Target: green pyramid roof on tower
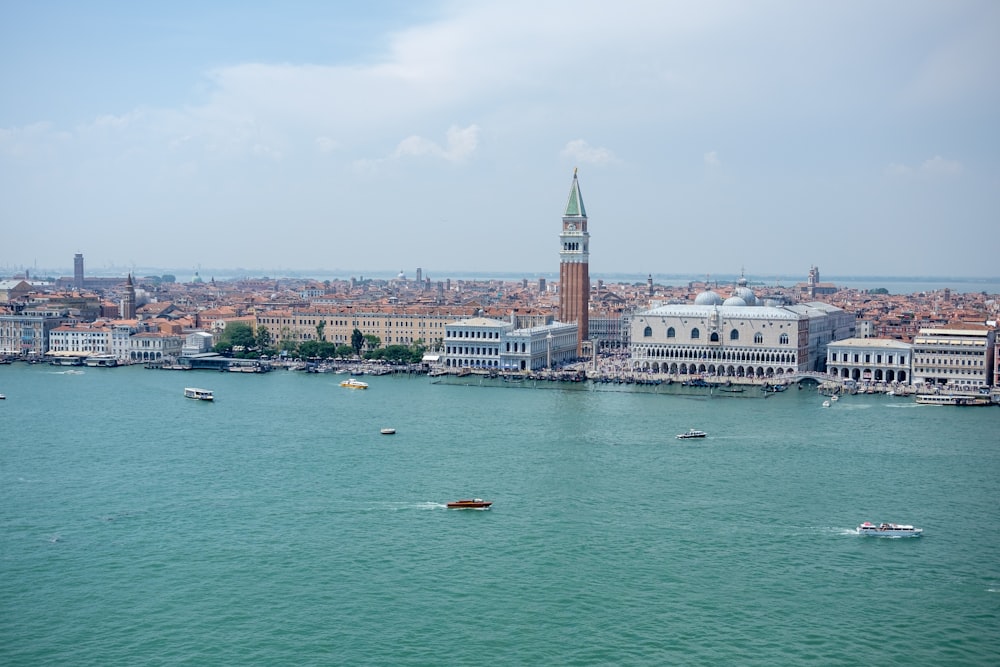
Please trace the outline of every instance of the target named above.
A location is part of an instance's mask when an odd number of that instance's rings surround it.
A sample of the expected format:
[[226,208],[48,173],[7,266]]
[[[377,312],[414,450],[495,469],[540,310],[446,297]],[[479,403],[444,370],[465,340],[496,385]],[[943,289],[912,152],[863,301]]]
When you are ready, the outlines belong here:
[[587,217],[583,201],[578,182],[576,168],[574,172],[573,180],[565,212],[563,217]]

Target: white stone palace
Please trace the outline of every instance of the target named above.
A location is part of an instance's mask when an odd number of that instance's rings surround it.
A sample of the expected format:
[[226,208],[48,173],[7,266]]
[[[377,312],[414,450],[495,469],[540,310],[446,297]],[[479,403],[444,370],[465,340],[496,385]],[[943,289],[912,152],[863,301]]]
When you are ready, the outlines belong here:
[[666,304],[636,313],[631,320],[631,363],[633,369],[660,373],[767,378],[803,371],[825,371],[827,345],[833,341],[853,337],[855,332],[854,315],[820,301],[794,305],[760,304],[744,278],[740,278],[731,296],[725,299],[709,288],[697,296],[694,304]]

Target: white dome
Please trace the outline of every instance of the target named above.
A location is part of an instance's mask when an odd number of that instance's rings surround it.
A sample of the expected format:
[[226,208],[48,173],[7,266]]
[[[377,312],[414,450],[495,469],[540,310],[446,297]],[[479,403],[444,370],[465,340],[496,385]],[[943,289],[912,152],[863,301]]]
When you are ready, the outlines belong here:
[[743,298],[734,295],[726,299],[723,304],[725,306],[735,306],[744,307],[748,305]]
[[698,295],[695,300],[695,305],[719,305],[723,303],[723,298],[715,292],[707,288],[706,290]]
[[752,289],[742,286],[736,288],[734,291],[734,296],[741,298],[747,305],[756,305],[757,299]]

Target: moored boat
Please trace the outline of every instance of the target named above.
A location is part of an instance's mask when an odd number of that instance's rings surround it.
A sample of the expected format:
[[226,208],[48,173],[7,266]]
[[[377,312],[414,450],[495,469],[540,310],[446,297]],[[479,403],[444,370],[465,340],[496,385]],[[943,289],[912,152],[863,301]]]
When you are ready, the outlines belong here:
[[382,428],[379,432],[383,435],[392,435],[396,433],[396,429],[394,428],[389,427],[385,428]]
[[990,400],[988,396],[982,396],[951,394],[917,394],[915,400],[917,404],[932,405],[967,406],[985,406],[990,405]]
[[340,386],[342,387],[354,389],[366,389],[370,386],[368,384],[362,381],[358,380],[354,378],[351,378],[340,382]]
[[707,437],[707,433],[703,431],[691,428],[689,431],[677,435],[676,438],[680,439],[699,438],[703,438]]
[[857,531],[859,535],[868,535],[882,537],[917,537],[922,534],[923,529],[908,525],[883,522],[877,525],[867,521],[858,526]]
[[199,388],[189,387],[184,389],[184,393],[185,397],[198,400],[207,401],[214,401],[214,394],[212,390]]
[[480,498],[476,498],[472,499],[465,499],[446,503],[448,509],[479,509],[483,510],[488,509],[492,505],[492,501],[485,501]]

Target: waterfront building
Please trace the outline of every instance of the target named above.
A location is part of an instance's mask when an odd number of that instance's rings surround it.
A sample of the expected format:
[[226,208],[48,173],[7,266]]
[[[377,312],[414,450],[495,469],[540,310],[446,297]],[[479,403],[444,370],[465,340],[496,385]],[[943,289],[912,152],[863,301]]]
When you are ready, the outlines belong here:
[[955,323],[939,328],[922,328],[914,340],[913,347],[913,383],[944,386],[961,390],[975,390],[989,386],[994,375],[995,343],[995,329],[984,325],[961,323]]
[[515,324],[510,321],[483,317],[475,317],[449,323],[446,329],[442,362],[446,369],[480,369],[514,371],[529,371],[549,368],[576,358],[578,346],[577,336],[578,326],[574,323],[550,322],[524,328],[515,328]]
[[128,363],[131,359],[131,336],[138,332],[138,321],[134,320],[119,320],[115,321],[110,324],[111,334],[111,347],[110,352],[120,363]]
[[203,331],[196,331],[187,334],[181,352],[182,356],[192,356],[211,352],[214,345],[214,338],[211,333]]
[[183,335],[158,332],[139,332],[130,337],[130,346],[129,359],[133,362],[164,361],[168,359],[175,359],[181,355],[185,339]]
[[824,371],[828,344],[835,340],[854,336],[853,315],[827,304],[812,302],[787,306],[759,305],[756,297],[742,277],[732,296],[724,300],[714,290],[706,289],[696,297],[694,304],[664,304],[637,312],[630,317],[630,356],[633,369],[672,374],[704,374],[737,377],[773,377],[801,371]]
[[500,357],[500,366],[502,370],[517,371],[531,371],[552,368],[578,357],[578,326],[572,323],[550,322],[548,324],[509,331],[503,336]]
[[48,352],[49,336],[50,331],[68,321],[67,311],[42,307],[26,310],[20,313],[5,315],[0,315],[0,355],[16,356],[31,359],[40,359]]
[[514,329],[514,325],[507,321],[481,317],[475,317],[449,323],[445,329],[443,363],[446,368],[476,368],[497,369],[501,367],[500,355],[504,335]]
[[589,269],[589,233],[587,227],[588,220],[579,186],[575,168],[569,197],[562,220],[560,242],[559,321],[578,324],[578,343],[577,356],[581,355],[583,342],[588,340],[588,325],[590,286]]
[[391,306],[381,311],[376,304],[362,307],[346,306],[315,307],[304,309],[273,310],[255,313],[255,326],[267,328],[271,341],[276,345],[286,342],[297,343],[312,340],[331,342],[340,345],[350,345],[353,333],[356,328],[364,335],[376,335],[384,345],[411,345],[421,341],[428,348],[435,349],[444,344],[446,326],[457,319],[473,315],[478,308],[473,304],[465,307]]
[[111,350],[111,328],[105,323],[80,323],[76,324],[66,324],[53,328],[49,333],[48,354],[56,356],[77,356],[82,358],[93,355],[102,354],[109,354]]
[[994,372],[992,384],[995,393],[1000,392],[1000,345],[997,345],[994,338],[994,343],[993,366]]
[[827,372],[839,378],[850,379],[861,382],[910,383],[911,374],[912,344],[897,340],[856,337],[830,343],[827,347]]

